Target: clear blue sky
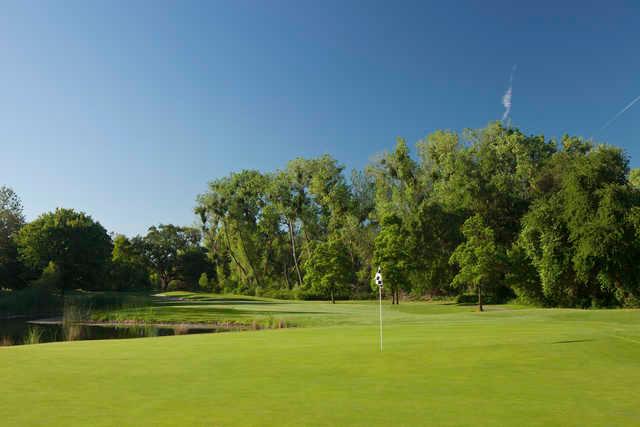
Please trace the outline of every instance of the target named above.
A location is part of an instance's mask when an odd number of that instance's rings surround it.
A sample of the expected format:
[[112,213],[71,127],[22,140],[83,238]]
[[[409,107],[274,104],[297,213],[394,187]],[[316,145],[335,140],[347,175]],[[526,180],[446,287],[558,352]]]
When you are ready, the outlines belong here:
[[513,91],[513,124],[528,132],[556,136],[568,132],[625,147],[635,166],[640,158],[640,102],[602,133],[597,129],[640,93],[640,2],[565,2],[444,2],[250,1],[232,0],[223,2],[3,2],[0,18],[0,184],[12,186],[22,199],[29,219],[61,205],[89,212],[109,230],[130,234],[143,233],[152,223],[192,224],[195,196],[206,190],[207,181],[247,167],[274,171],[293,157],[331,154],[349,168],[364,166],[373,154],[392,147],[396,136],[405,136],[412,144],[437,128],[481,127],[503,115],[502,100],[513,64],[518,64]]

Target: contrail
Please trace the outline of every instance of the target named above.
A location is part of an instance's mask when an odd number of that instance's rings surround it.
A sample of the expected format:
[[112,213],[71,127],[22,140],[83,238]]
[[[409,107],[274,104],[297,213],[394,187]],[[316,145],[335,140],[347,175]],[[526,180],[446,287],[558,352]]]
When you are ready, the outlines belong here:
[[640,95],[633,100],[625,107],[621,110],[608,121],[600,128],[600,131],[604,130],[608,127],[623,114],[629,109],[636,103],[640,100]]
[[515,72],[517,68],[517,66],[515,63],[510,74],[509,86],[502,99],[502,103],[505,108],[504,115],[503,113],[502,119],[503,123],[508,118],[511,110],[512,104],[513,82]]

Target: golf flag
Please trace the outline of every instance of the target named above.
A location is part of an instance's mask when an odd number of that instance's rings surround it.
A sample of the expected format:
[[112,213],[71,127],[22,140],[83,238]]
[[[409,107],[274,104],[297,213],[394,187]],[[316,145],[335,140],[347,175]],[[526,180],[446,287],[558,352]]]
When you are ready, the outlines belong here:
[[379,266],[377,272],[375,276],[375,282],[379,289],[379,310],[380,332],[380,352],[384,351],[383,350],[383,345],[382,322],[382,296],[383,284],[383,280],[380,267]]
[[381,274],[380,267],[379,267],[375,276],[375,281],[376,285],[380,288],[383,288],[383,279]]

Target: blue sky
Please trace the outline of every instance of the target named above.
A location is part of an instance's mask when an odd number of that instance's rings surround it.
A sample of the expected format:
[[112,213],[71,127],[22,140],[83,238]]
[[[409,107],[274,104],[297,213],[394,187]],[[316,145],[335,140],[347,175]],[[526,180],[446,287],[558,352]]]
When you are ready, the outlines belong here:
[[517,64],[513,93],[512,123],[528,133],[583,135],[626,148],[633,166],[640,166],[640,102],[603,132],[598,128],[640,93],[640,3],[636,2],[501,2],[235,1],[217,2],[3,2],[0,17],[0,135],[1,154],[0,184],[12,186],[22,199],[29,220],[60,205],[89,212],[109,230],[133,235],[156,223],[192,224],[195,195],[205,192],[207,181],[247,167],[270,171],[283,166],[291,158],[329,153],[349,168],[362,168],[373,154],[392,147],[398,135],[413,143],[435,130],[481,127],[503,115],[502,100],[513,64]]

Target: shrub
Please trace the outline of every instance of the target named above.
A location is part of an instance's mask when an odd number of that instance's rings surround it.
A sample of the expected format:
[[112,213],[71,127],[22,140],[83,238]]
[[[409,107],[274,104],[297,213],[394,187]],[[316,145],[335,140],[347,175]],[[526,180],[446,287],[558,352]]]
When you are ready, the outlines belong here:
[[187,283],[181,280],[173,279],[169,284],[167,288],[170,291],[178,291],[182,290],[187,291],[192,289],[190,285]]
[[43,330],[37,327],[29,327],[28,331],[24,339],[23,343],[28,345],[29,344],[38,344],[41,342],[43,334]]
[[632,294],[622,291],[618,290],[616,293],[616,297],[622,306],[628,308],[640,308],[640,298]]
[[54,261],[50,261],[46,267],[44,268],[40,277],[31,284],[35,287],[50,289],[62,288],[62,275],[58,267]]
[[208,277],[207,273],[203,272],[200,276],[198,283],[200,290],[205,291],[207,291],[211,289],[211,284]]

